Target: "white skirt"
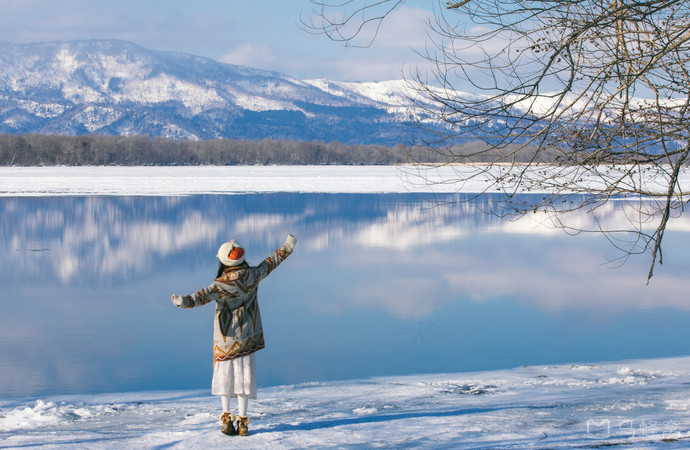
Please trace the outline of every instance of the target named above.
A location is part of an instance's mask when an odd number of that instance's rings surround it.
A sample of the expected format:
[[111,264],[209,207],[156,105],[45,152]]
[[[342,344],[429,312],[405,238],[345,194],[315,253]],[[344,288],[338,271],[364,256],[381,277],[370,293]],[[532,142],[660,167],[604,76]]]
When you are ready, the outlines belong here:
[[256,385],[255,354],[252,353],[248,355],[225,361],[219,361],[215,363],[212,381],[212,394],[217,395],[235,397],[238,395],[246,396],[252,399],[256,399]]

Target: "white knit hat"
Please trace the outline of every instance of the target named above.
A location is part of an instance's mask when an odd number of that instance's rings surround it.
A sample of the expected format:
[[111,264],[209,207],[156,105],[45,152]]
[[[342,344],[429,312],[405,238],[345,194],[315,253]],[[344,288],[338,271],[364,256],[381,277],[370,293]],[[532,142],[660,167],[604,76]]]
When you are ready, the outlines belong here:
[[240,264],[245,261],[244,253],[244,249],[239,243],[234,240],[232,240],[221,245],[218,251],[217,256],[222,263],[227,266],[235,266]]

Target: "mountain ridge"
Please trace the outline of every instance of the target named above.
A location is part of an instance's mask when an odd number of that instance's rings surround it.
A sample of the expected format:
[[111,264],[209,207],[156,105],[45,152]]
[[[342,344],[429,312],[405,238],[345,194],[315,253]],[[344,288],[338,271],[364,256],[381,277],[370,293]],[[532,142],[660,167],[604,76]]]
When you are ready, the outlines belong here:
[[281,139],[338,141],[350,144],[373,144],[394,145],[405,141],[408,103],[403,80],[380,82],[341,82],[322,79],[300,80],[281,73],[222,63],[211,59],[185,53],[151,50],[127,41],[117,40],[80,40],[26,44],[0,43],[0,133],[36,133],[70,135],[90,134],[125,135],[140,134],[191,140],[272,138]]

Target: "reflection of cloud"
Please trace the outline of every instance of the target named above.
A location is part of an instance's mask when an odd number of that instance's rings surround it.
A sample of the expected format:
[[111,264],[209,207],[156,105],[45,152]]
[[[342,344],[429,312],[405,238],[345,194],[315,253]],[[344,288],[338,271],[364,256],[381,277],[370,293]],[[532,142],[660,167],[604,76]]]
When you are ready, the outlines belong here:
[[[360,222],[356,228],[343,229],[343,224],[336,223],[327,230],[317,235],[310,245],[323,247],[343,239],[345,235],[359,245],[402,250],[437,243],[454,241],[470,233],[534,235],[539,236],[564,236],[563,225],[570,231],[597,232],[602,230],[613,232],[639,229],[648,230],[656,226],[656,222],[645,223],[646,215],[639,214],[640,205],[617,202],[610,202],[591,212],[581,210],[555,215],[545,212],[529,213],[521,217],[510,219],[502,219],[485,213],[491,206],[478,202],[471,203],[443,204],[433,207],[421,204],[392,206],[387,212],[386,216],[368,222]],[[670,221],[669,230],[690,231],[690,217],[681,216]]]
[[63,281],[67,281],[77,274],[78,270],[80,267],[79,259],[76,255],[72,254],[66,254],[58,259],[54,264],[56,273],[59,279]]
[[[327,280],[327,292],[318,289],[309,289],[312,296],[311,307],[317,310],[337,314],[352,310],[365,310],[382,311],[405,320],[413,320],[432,315],[450,301],[448,282],[438,273],[439,265],[429,261],[444,253],[438,251],[438,246],[431,246],[423,250],[403,251],[353,246],[348,241],[335,246],[337,250],[330,250],[338,256],[330,258],[326,265],[322,259],[316,259],[312,268],[306,271],[314,274],[318,280]],[[444,258],[439,258],[440,266],[445,264]]]
[[252,234],[259,235],[266,235],[275,234],[281,236],[286,228],[290,228],[296,226],[296,224],[305,219],[304,215],[292,215],[259,213],[257,214],[246,214],[239,218],[234,224],[233,233],[238,236],[244,236]]
[[471,264],[462,265],[453,270],[444,270],[442,275],[452,288],[476,300],[481,301],[499,297],[510,297],[520,302],[537,306],[541,309],[555,312],[567,309],[581,309],[608,314],[615,311],[622,312],[633,309],[646,309],[669,307],[690,311],[690,303],[684,293],[689,285],[684,278],[671,275],[657,275],[649,286],[644,285],[646,273],[624,266],[615,268],[601,265],[601,255],[597,246],[592,250],[575,247],[577,243],[571,245],[565,248],[559,245],[548,246],[546,252],[532,259],[529,254],[514,252],[509,259],[496,258],[486,255],[475,255]]
[[[337,272],[350,273],[355,266],[362,274],[352,276],[356,281],[353,286],[336,290],[334,309],[381,309],[402,318],[420,318],[433,314],[450,302],[466,299],[474,301],[508,298],[554,312],[573,308],[609,314],[614,311],[663,307],[690,309],[684,293],[687,288],[686,280],[671,273],[656,275],[650,286],[645,286],[646,267],[635,266],[634,261],[620,267],[602,264],[610,244],[604,239],[593,239],[587,235],[569,237],[544,214],[528,215],[512,221],[484,215],[485,204],[472,203],[440,206],[428,209],[412,205],[391,206],[386,215],[353,228],[335,227],[317,235],[315,249],[343,248],[343,242],[357,244],[367,256],[344,251],[339,257]],[[575,211],[562,218],[570,226],[592,230],[625,228],[636,208],[621,202],[612,202],[593,213]],[[679,218],[677,229],[690,225],[689,219]]]
[[416,319],[432,315],[449,300],[443,296],[443,288],[439,285],[439,281],[424,276],[399,278],[400,275],[378,278],[371,284],[359,284],[346,291],[339,291],[335,298],[343,304],[347,304],[349,308],[374,309],[386,311],[404,319]]
[[429,244],[455,240],[464,234],[463,229],[450,221],[444,220],[441,215],[437,221],[429,221],[429,213],[417,208],[407,208],[390,210],[385,219],[364,226],[359,230],[355,232],[352,238],[357,244],[369,247],[382,247],[403,250],[418,247]]
[[507,299],[554,313],[561,313],[568,310],[584,310],[595,316],[599,315],[607,317],[633,310],[671,307],[680,310],[690,310],[690,303],[686,295],[688,284],[684,276],[671,273],[657,275],[649,286],[645,286],[645,271],[633,266],[614,267],[602,265],[601,246],[588,243],[585,247],[579,238],[547,238],[518,245],[516,241],[496,238],[493,234],[471,234],[458,241],[401,250],[366,249],[359,252],[342,251],[332,268],[313,268],[328,279],[331,270],[336,273],[345,273],[353,282],[345,287],[336,286],[321,308],[335,312],[354,309],[381,310],[405,319],[418,319],[433,315],[451,303],[460,301],[489,302],[499,299]]
[[[574,232],[580,231],[587,232],[627,233],[638,231],[652,231],[659,225],[659,214],[653,215],[658,209],[652,206],[652,202],[635,203],[618,201],[610,201],[591,212],[584,209],[556,214],[549,212],[528,213],[521,217],[513,220],[497,221],[490,227],[488,231],[506,233],[546,235],[563,234],[563,227]],[[678,231],[690,231],[690,217],[686,216],[672,217],[668,223],[667,229]]]
[[[288,231],[298,236],[300,252],[314,256],[314,271],[339,282],[325,287],[327,293],[318,297],[335,298],[334,309],[364,308],[382,309],[400,317],[423,317],[436,312],[449,302],[460,299],[485,300],[503,296],[555,311],[571,308],[639,308],[663,306],[689,308],[682,296],[684,279],[664,270],[657,274],[649,287],[642,287],[646,276],[631,263],[617,270],[602,269],[603,256],[610,248],[604,239],[592,240],[587,235],[568,237],[551,223],[546,215],[532,214],[510,222],[484,213],[493,199],[432,207],[413,196],[353,197],[342,203],[335,197],[292,196],[286,204],[286,197],[260,196],[206,196],[185,200],[181,198],[126,200],[95,198],[63,201],[59,207],[47,199],[34,208],[30,200],[6,200],[3,204],[7,220],[2,231],[8,237],[5,252],[10,257],[0,260],[5,277],[51,272],[63,282],[132,273],[148,273],[176,253],[198,254],[200,248],[215,250],[217,243],[232,237],[251,247],[270,247],[281,242]],[[567,214],[567,223],[582,228],[616,228],[626,224],[633,212],[623,202],[612,202],[593,213],[577,212]],[[674,222],[677,229],[690,230],[690,219],[680,218]],[[43,248],[51,251],[31,252]],[[647,262],[643,255],[637,261]]]

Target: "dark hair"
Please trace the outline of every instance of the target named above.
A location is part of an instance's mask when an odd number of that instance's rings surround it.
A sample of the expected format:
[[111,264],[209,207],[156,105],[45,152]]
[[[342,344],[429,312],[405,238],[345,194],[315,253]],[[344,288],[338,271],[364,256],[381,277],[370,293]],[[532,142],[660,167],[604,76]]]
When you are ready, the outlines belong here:
[[229,266],[227,266],[221,262],[219,260],[219,264],[216,276],[216,279],[221,277],[222,276],[224,272]]

